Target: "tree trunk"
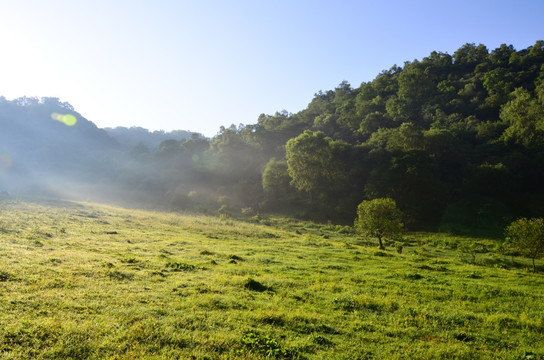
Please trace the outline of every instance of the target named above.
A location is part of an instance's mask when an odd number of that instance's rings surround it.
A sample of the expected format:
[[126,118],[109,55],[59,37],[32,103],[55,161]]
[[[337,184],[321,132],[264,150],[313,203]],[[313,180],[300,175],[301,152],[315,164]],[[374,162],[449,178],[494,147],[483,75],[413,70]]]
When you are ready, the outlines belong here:
[[534,256],[532,259],[533,269],[533,273],[536,273],[535,258]]
[[379,242],[379,246],[380,250],[385,250],[385,248],[383,244],[382,239],[381,237],[378,237]]

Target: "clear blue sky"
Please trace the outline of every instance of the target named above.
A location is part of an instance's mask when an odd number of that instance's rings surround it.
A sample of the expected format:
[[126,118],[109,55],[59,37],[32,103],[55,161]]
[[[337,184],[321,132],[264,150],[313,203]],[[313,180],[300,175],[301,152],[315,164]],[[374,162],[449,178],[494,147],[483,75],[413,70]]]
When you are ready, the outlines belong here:
[[189,129],[213,137],[222,125],[256,123],[259,114],[286,110],[294,113],[305,108],[317,91],[334,89],[344,79],[355,87],[374,78],[381,71],[426,56],[433,50],[452,53],[465,43],[482,43],[492,50],[504,43],[523,49],[544,38],[544,0],[405,1],[293,0],[262,1],[258,0],[171,0],[1,0],[0,5],[0,94],[10,99],[25,96],[52,96],[71,103],[81,114],[101,127],[140,126],[153,130]]

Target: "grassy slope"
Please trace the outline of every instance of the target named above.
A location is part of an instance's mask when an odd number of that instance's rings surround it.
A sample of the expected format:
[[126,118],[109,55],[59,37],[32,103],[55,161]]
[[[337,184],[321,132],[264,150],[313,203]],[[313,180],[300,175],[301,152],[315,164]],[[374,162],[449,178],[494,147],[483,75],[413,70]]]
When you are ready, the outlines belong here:
[[[433,234],[414,234],[401,255],[394,251],[379,252],[373,244],[338,233],[334,227],[269,218],[259,224],[209,217],[129,210],[89,204],[3,201],[0,215],[0,359],[220,359],[289,358],[312,359],[478,359],[521,359],[534,352],[536,358],[544,358],[544,275],[528,273],[529,263],[516,258],[517,264],[492,252],[473,255],[456,250],[472,240]],[[481,240],[478,249],[493,248],[494,242]]]

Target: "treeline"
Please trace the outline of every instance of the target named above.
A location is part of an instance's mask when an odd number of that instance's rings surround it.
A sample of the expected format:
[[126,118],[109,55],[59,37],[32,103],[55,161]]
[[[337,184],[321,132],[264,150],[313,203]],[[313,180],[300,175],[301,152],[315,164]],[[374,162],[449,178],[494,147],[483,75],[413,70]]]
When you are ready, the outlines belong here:
[[102,183],[117,189],[110,193],[176,208],[229,213],[249,213],[274,212],[319,220],[353,223],[356,207],[363,200],[390,196],[408,217],[405,221],[410,228],[488,234],[500,232],[516,216],[543,216],[544,207],[544,41],[538,41],[532,46],[520,51],[506,45],[490,51],[483,45],[466,44],[452,54],[433,52],[428,56],[382,72],[373,80],[355,87],[344,81],[333,90],[317,92],[306,109],[294,114],[285,111],[259,117],[256,124],[222,127],[217,136],[207,139],[197,135],[181,140],[169,139],[152,148],[143,144],[113,150],[101,164]]
[[437,229],[459,232],[486,232],[501,231],[513,217],[543,215],[544,208],[544,43],[538,40],[534,46],[519,51],[506,44],[490,52],[484,45],[466,44],[452,54],[433,52],[427,57],[382,72],[372,81],[355,88],[345,81],[333,90],[317,93],[306,109],[294,114],[284,112],[260,116],[256,124],[226,127],[206,145],[203,139],[163,143],[155,154],[163,179],[170,200],[184,206],[193,202],[193,197],[209,194],[225,209],[229,207],[234,211],[249,208],[259,211],[273,211],[320,219],[353,222],[356,205],[365,199],[390,196],[409,217],[408,223],[412,228]]
[[175,140],[181,141],[192,137],[194,133],[188,131],[182,130],[167,131],[161,130],[149,131],[148,129],[133,126],[129,128],[125,127],[105,128],[106,133],[117,141],[122,145],[131,147],[144,145],[150,149],[156,149],[162,141],[174,139]]

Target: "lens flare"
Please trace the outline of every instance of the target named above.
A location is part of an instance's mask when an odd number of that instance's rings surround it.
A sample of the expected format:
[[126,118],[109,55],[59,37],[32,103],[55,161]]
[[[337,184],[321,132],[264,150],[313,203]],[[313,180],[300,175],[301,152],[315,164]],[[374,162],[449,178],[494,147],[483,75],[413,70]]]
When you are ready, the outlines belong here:
[[51,114],[51,118],[54,120],[60,121],[61,122],[68,126],[74,126],[77,122],[77,120],[75,116],[71,114],[60,114],[55,112]]

